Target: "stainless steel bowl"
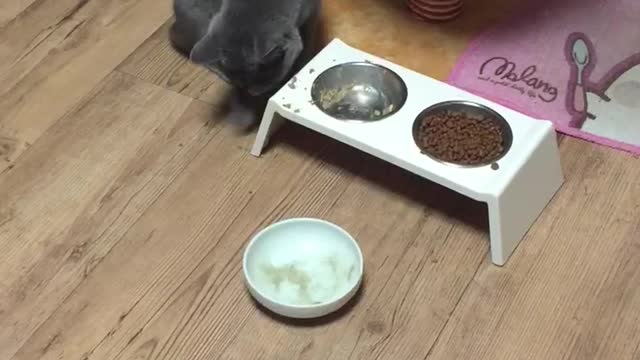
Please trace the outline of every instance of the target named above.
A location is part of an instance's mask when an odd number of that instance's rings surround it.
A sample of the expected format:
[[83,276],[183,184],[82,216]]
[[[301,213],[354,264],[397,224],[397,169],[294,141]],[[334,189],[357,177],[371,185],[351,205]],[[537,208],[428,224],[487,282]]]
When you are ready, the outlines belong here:
[[320,110],[332,117],[342,120],[365,121],[374,121],[383,119],[392,115],[402,108],[407,98],[407,88],[403,80],[394,72],[385,67],[367,62],[354,62],[337,65],[326,70],[317,77],[312,85],[311,96],[314,103]]
[[[489,107],[474,102],[466,101],[448,101],[439,103],[429,107],[421,112],[416,118],[413,124],[413,137],[417,147],[427,156],[437,161],[450,165],[462,167],[477,167],[490,165],[495,163],[506,155],[512,146],[513,140],[513,134],[510,126],[504,117]],[[470,165],[449,162],[438,158],[434,155],[427,152],[423,151],[419,144],[418,133],[423,119],[430,115],[440,113],[445,111],[449,111],[468,114],[471,117],[483,117],[488,118],[495,122],[502,130],[503,150],[500,155],[481,163]],[[499,167],[495,166],[491,168],[497,169]]]

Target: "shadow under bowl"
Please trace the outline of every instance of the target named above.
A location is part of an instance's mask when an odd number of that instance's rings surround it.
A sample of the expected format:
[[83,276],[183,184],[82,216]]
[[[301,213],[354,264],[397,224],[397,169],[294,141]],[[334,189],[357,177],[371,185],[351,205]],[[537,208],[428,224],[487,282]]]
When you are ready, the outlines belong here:
[[315,80],[312,86],[311,95],[314,104],[327,115],[340,120],[368,122],[380,120],[389,117],[398,111],[404,106],[408,94],[406,84],[396,73],[385,67],[368,62],[352,62],[337,65],[330,68],[321,73]]

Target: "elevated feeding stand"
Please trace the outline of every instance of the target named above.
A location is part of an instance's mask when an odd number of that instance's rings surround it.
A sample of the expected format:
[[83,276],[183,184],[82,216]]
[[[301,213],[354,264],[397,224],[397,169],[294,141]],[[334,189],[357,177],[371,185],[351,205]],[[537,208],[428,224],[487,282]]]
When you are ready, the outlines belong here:
[[[292,121],[398,166],[468,197],[488,204],[490,228],[490,249],[493,263],[500,266],[504,265],[530,227],[541,213],[564,181],[559,156],[554,129],[551,122],[534,119],[487,100],[348,46],[336,38],[300,71],[292,80],[270,99],[264,115],[251,153],[255,156],[260,156],[271,134],[286,120]],[[455,166],[437,161],[423,154],[414,141],[412,129],[417,116],[432,105],[451,101],[464,101],[476,103],[491,109],[504,118],[511,128],[512,142],[509,151],[492,166],[466,167]],[[335,66],[355,62],[372,63],[386,68],[401,78],[406,86],[406,102],[390,116],[378,121],[365,122],[343,121],[328,115],[313,103],[311,95],[312,86],[318,75]]]

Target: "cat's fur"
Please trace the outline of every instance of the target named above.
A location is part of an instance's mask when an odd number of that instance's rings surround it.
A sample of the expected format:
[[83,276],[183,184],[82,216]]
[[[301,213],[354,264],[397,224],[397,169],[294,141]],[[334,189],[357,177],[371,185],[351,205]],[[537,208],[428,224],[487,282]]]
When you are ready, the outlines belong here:
[[[308,60],[313,50],[312,41],[320,7],[320,0],[174,0],[175,21],[171,29],[170,36],[173,46],[191,59],[194,63],[204,66],[232,85],[237,91],[236,97],[232,102],[232,110],[237,116],[252,117],[251,122],[255,120],[255,113],[271,94],[283,85],[286,81],[302,64]],[[259,104],[256,110],[255,103]]]

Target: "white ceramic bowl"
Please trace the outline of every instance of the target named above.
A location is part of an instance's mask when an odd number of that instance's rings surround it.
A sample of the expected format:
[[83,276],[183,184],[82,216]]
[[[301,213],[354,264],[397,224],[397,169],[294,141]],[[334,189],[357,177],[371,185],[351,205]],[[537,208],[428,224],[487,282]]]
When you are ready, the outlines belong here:
[[[300,218],[287,220],[271,225],[255,235],[246,248],[243,259],[243,269],[246,283],[250,293],[257,301],[268,309],[283,316],[294,318],[314,318],[324,316],[337,310],[347,303],[356,293],[361,284],[363,273],[363,256],[357,243],[346,231],[331,223],[317,219]],[[295,266],[296,272],[289,271]]]

